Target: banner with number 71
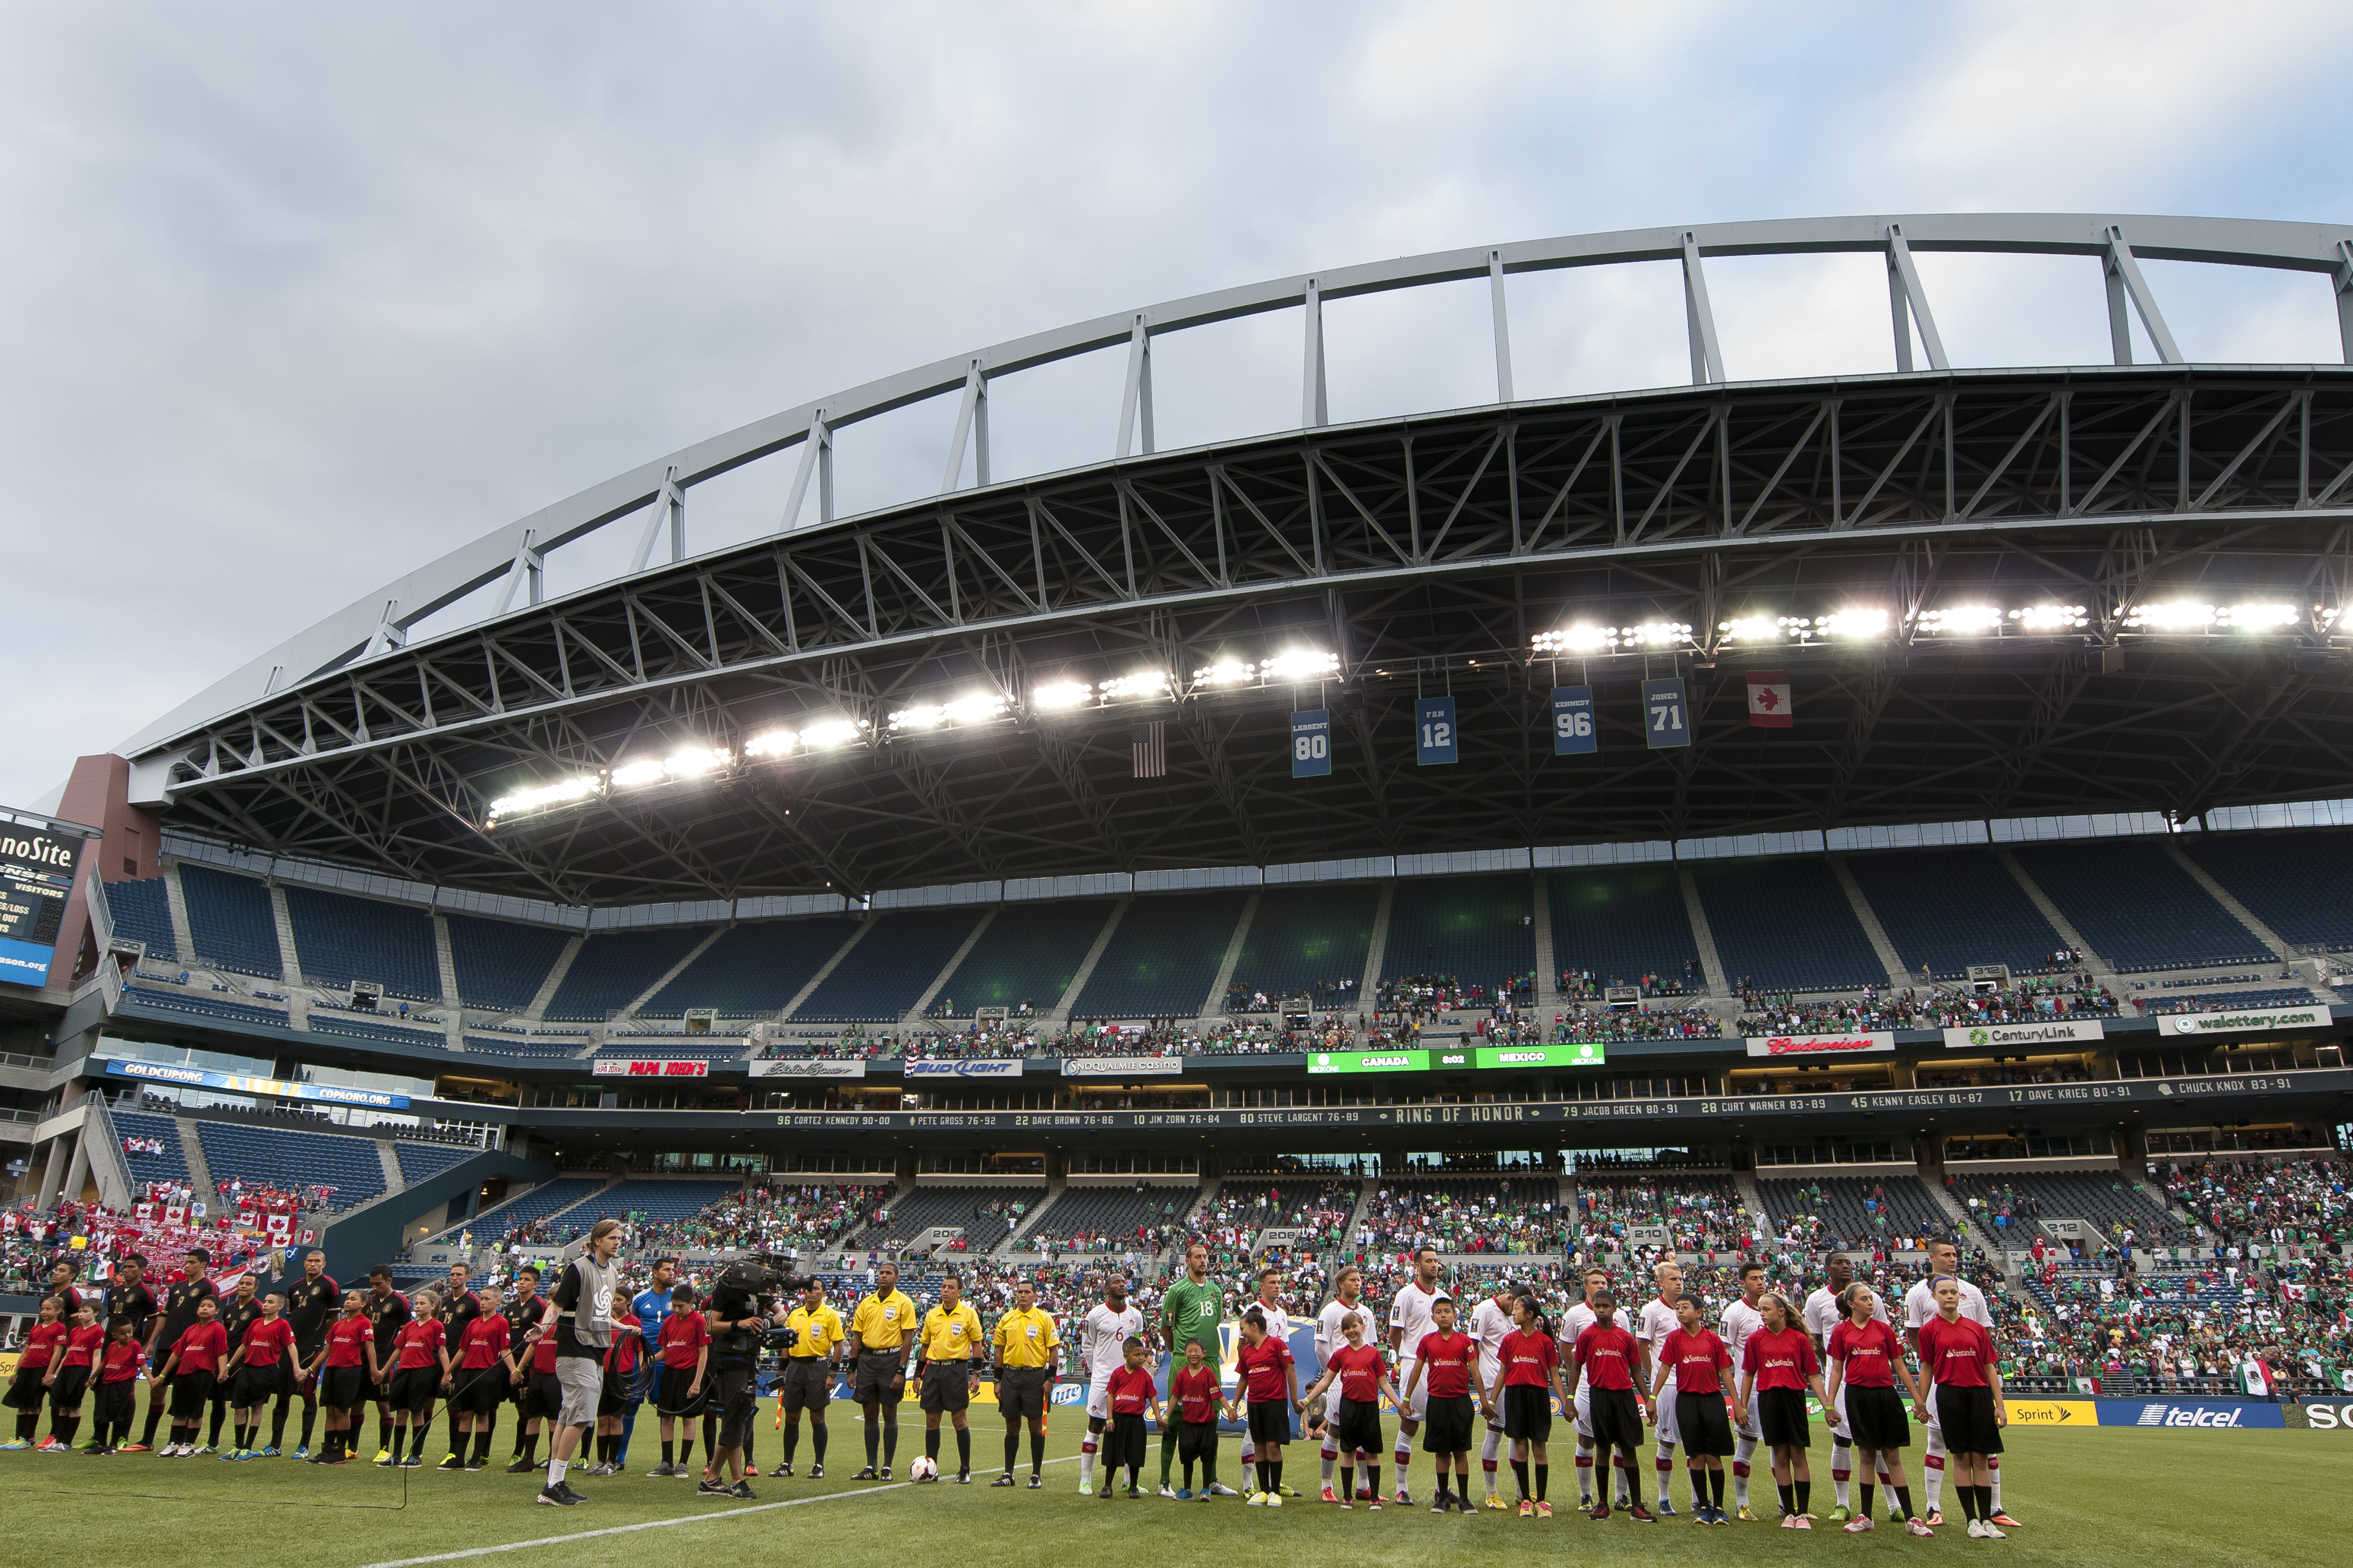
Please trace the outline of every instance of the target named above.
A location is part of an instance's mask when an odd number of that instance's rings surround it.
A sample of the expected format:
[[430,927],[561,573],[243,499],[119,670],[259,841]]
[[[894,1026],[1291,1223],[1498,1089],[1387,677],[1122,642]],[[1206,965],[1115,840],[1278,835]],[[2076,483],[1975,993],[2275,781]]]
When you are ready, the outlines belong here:
[[1684,680],[1680,678],[1648,679],[1642,682],[1643,722],[1647,746],[1652,750],[1687,747],[1690,743],[1690,725]]

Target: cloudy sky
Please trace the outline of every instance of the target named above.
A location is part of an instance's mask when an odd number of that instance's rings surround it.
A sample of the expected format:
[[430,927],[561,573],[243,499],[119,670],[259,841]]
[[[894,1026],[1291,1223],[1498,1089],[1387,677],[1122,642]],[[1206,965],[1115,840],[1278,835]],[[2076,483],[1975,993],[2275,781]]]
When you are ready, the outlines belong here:
[[[40,802],[79,753],[103,750],[329,609],[480,532],[686,442],[908,365],[1113,310],[1316,268],[1452,247],[1655,224],[1936,210],[2091,210],[2351,220],[2345,83],[2353,8],[2307,5],[1232,5],[71,6],[0,2],[0,515],[17,626],[0,696],[0,804]],[[1515,374],[1523,397],[1685,380],[1677,278],[1667,267],[1513,281]],[[1734,377],[1893,368],[1876,261],[1711,263],[1710,281]],[[1327,309],[1335,420],[1492,398],[1483,290],[1466,285]],[[2099,362],[2107,352],[2095,266],[1928,257],[1921,267],[1957,363]],[[1187,334],[1155,353],[1163,447],[1296,422],[1298,323],[1283,315]],[[2325,282],[2157,264],[2148,272],[2188,356],[2201,361],[2338,358]],[[1107,354],[1013,379],[994,394],[997,477],[1110,456],[1121,365]],[[840,510],[900,501],[935,486],[953,405],[938,404],[857,426],[840,440]],[[689,544],[700,551],[774,527],[791,459],[697,489]],[[635,541],[625,524],[554,558],[556,592],[610,576]]]

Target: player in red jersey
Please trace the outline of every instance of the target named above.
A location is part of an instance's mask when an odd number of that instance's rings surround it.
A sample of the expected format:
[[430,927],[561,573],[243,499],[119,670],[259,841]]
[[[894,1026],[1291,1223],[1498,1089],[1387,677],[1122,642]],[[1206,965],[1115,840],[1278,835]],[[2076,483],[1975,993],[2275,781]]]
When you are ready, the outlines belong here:
[[107,1456],[118,1452],[118,1445],[128,1441],[136,1410],[136,1380],[145,1363],[144,1348],[136,1335],[136,1321],[127,1318],[114,1322],[101,1364],[94,1417],[95,1453]]
[[[393,1337],[393,1363],[387,1385],[389,1405],[394,1415],[395,1434],[387,1465],[404,1468],[422,1468],[421,1453],[428,1432],[438,1394],[450,1370],[444,1326],[436,1314],[439,1299],[429,1290],[419,1290],[411,1305],[412,1314]],[[408,1444],[408,1453],[402,1454],[403,1443]]]
[[219,1302],[209,1295],[197,1302],[195,1321],[176,1340],[159,1374],[171,1386],[173,1441],[159,1452],[159,1457],[193,1458],[195,1453],[197,1434],[227,1351],[226,1331],[218,1321]]
[[[1985,1326],[1960,1315],[1961,1295],[1957,1278],[1944,1275],[1931,1283],[1937,1313],[1916,1331],[1924,1373],[1934,1384],[1940,1424],[1972,1538],[2000,1539],[2007,1533],[1995,1524],[1989,1459],[2002,1451],[2008,1415],[1993,1341]],[[1915,1396],[1915,1413],[1926,1422],[1925,1402]]]
[[[1433,1329],[1414,1346],[1414,1368],[1404,1391],[1407,1408],[1427,1377],[1427,1396],[1423,1421],[1425,1451],[1432,1454],[1436,1471],[1435,1492],[1430,1512],[1442,1514],[1451,1506],[1467,1515],[1472,1510],[1469,1491],[1469,1457],[1475,1417],[1474,1393],[1480,1405],[1488,1399],[1479,1368],[1477,1342],[1457,1329],[1454,1304],[1450,1297],[1439,1295],[1430,1303]],[[1450,1459],[1456,1491],[1449,1492]]]
[[[1218,1370],[1208,1363],[1205,1346],[1196,1338],[1184,1346],[1185,1363],[1171,1373],[1168,1404],[1176,1419],[1177,1456],[1182,1465],[1183,1486],[1176,1494],[1180,1500],[1210,1500],[1216,1482],[1218,1418],[1221,1403]],[[1197,1494],[1192,1486],[1195,1462],[1201,1464],[1201,1486]]]
[[[1852,1447],[1860,1451],[1862,1476],[1873,1476],[1874,1463],[1899,1505],[1910,1534],[1930,1535],[1930,1529],[1914,1515],[1910,1487],[1902,1464],[1902,1449],[1909,1444],[1909,1429],[1894,1386],[1899,1379],[1916,1405],[1923,1396],[1905,1359],[1903,1343],[1880,1312],[1877,1296],[1868,1286],[1858,1282],[1848,1285],[1835,1300],[1844,1317],[1831,1329],[1826,1342],[1828,1408],[1843,1408]],[[1846,1533],[1864,1533],[1874,1530],[1871,1480],[1861,1481],[1861,1508],[1843,1527]]]
[[1771,1449],[1774,1478],[1781,1498],[1784,1528],[1810,1531],[1810,1477],[1808,1462],[1810,1431],[1805,1396],[1810,1390],[1828,1409],[1815,1349],[1785,1295],[1769,1289],[1758,1299],[1764,1326],[1749,1335],[1743,1352],[1743,1373],[1738,1404],[1744,1412],[1753,1401],[1765,1443]]
[[37,1323],[27,1332],[5,1403],[18,1411],[16,1437],[0,1448],[17,1450],[31,1448],[38,1427],[41,1409],[47,1397],[47,1376],[60,1358],[71,1328],[63,1320],[63,1300],[53,1295],[40,1300]]
[[[1614,1322],[1615,1293],[1603,1289],[1588,1300],[1596,1321],[1579,1334],[1574,1345],[1571,1365],[1588,1384],[1588,1416],[1598,1460],[1606,1473],[1612,1447],[1619,1449],[1631,1489],[1628,1515],[1638,1523],[1656,1522],[1656,1518],[1640,1501],[1638,1451],[1642,1442],[1644,1420],[1642,1387],[1646,1380],[1647,1353],[1641,1342]],[[1589,1516],[1598,1521],[1609,1517],[1606,1491]]]
[[261,1297],[260,1315],[248,1325],[231,1357],[227,1373],[230,1379],[229,1405],[234,1415],[235,1447],[223,1458],[240,1462],[257,1458],[255,1436],[259,1431],[263,1405],[279,1402],[293,1384],[290,1370],[296,1337],[292,1326],[281,1316],[284,1296],[272,1292]]
[[80,1423],[82,1403],[94,1369],[103,1352],[104,1331],[98,1320],[99,1299],[94,1295],[79,1295],[68,1310],[69,1332],[45,1378],[50,1398],[51,1433],[43,1451],[69,1452]]
[[1380,1511],[1379,1458],[1383,1450],[1378,1403],[1384,1393],[1400,1409],[1404,1404],[1387,1372],[1385,1359],[1377,1346],[1366,1342],[1369,1309],[1345,1311],[1338,1323],[1345,1342],[1332,1352],[1319,1379],[1301,1397],[1311,1402],[1336,1382],[1339,1394],[1337,1408],[1331,1417],[1331,1435],[1340,1483],[1333,1496],[1342,1509],[1354,1509],[1354,1471],[1359,1464],[1366,1469],[1369,1511]]
[[1153,1416],[1165,1427],[1168,1419],[1157,1398],[1153,1373],[1146,1365],[1146,1348],[1141,1337],[1131,1336],[1123,1342],[1124,1364],[1111,1373],[1105,1384],[1112,1421],[1102,1497],[1112,1497],[1119,1467],[1124,1464],[1128,1471],[1127,1497],[1132,1500],[1145,1497],[1139,1479],[1145,1459],[1146,1417]]
[[[497,1286],[484,1286],[478,1293],[480,1311],[465,1321],[452,1352],[452,1368],[448,1379],[448,1404],[453,1413],[457,1449],[440,1464],[439,1469],[477,1471],[485,1468],[499,1406],[502,1402],[514,1364],[511,1354],[512,1325],[502,1310],[502,1295]],[[469,1436],[472,1439],[471,1454],[467,1453]]]
[[1679,1326],[1663,1336],[1653,1377],[1653,1398],[1658,1399],[1670,1378],[1675,1383],[1677,1427],[1683,1440],[1694,1497],[1694,1522],[1727,1526],[1731,1521],[1723,1510],[1725,1458],[1734,1453],[1733,1433],[1726,1413],[1724,1376],[1732,1367],[1732,1356],[1720,1336],[1707,1326],[1700,1300],[1686,1292],[1674,1304]]
[[[1247,1500],[1247,1506],[1282,1507],[1282,1446],[1291,1438],[1290,1415],[1299,1405],[1296,1367],[1286,1343],[1268,1331],[1268,1317],[1255,1305],[1243,1315],[1237,1366],[1242,1385],[1239,1392],[1246,1397],[1250,1435],[1255,1445],[1253,1461],[1259,1487]],[[1239,1417],[1242,1401],[1228,1401],[1229,1417]]]
[[343,1298],[343,1314],[329,1325],[306,1371],[318,1388],[320,1403],[325,1408],[325,1435],[319,1451],[309,1458],[310,1463],[332,1466],[346,1463],[355,1453],[360,1418],[370,1390],[378,1380],[373,1323],[366,1314],[366,1298],[354,1289]]
[[[1548,1439],[1556,1397],[1562,1409],[1574,1408],[1561,1379],[1558,1350],[1551,1324],[1532,1295],[1521,1294],[1511,1305],[1514,1330],[1503,1339],[1498,1355],[1502,1387],[1489,1392],[1488,1419],[1494,1421],[1499,1402],[1504,1432],[1511,1444],[1511,1462],[1518,1489],[1518,1516],[1549,1518],[1554,1514],[1548,1500]],[[1530,1490],[1530,1459],[1534,1464],[1534,1494]]]

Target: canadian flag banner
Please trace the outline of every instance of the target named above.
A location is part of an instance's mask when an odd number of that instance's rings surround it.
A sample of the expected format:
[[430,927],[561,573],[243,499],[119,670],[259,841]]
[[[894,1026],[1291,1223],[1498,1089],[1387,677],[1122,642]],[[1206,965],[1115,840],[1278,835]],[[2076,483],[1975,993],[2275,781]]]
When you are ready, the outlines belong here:
[[1749,721],[1752,727],[1792,728],[1794,724],[1789,678],[1785,671],[1749,672],[1746,676]]

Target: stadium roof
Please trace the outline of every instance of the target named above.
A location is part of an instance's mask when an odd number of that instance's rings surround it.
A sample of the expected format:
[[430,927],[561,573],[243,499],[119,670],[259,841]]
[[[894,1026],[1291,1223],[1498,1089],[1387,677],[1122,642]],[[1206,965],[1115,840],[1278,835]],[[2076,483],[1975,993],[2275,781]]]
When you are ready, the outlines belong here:
[[[438,884],[585,904],[753,896],[1018,877],[2101,810],[2169,811],[2340,795],[2353,745],[2353,693],[2337,619],[2353,552],[2353,373],[2343,367],[2109,366],[1972,372],[1948,369],[1900,240],[1948,219],[1880,225],[1907,364],[1914,321],[1931,367],[1875,377],[1725,383],[1697,261],[1710,231],[1685,246],[1694,388],[1487,407],[1335,428],[1322,422],[1313,279],[1303,428],[1183,453],[1149,452],[1149,334],[1166,315],[1137,311],[1121,457],[1084,470],[955,489],[966,435],[985,440],[985,380],[970,373],[945,491],[926,500],[678,561],[403,647],[396,598],[372,637],[273,690],[132,749],[144,790],[179,830]],[[2179,356],[2115,225],[2049,218],[2079,227],[2112,278],[2113,325],[2131,304],[2169,363]],[[1551,688],[1594,688],[1598,751],[1554,756]],[[2220,224],[2287,247],[2256,264],[2322,269],[2347,247],[2338,232]],[[1684,680],[1692,745],[1651,751],[1641,680]],[[1415,700],[1453,698],[1461,760],[1417,763]],[[1293,778],[1291,712],[1329,710],[1331,776]],[[1787,672],[1795,726],[1750,727],[1746,674]],[[1166,722],[1166,776],[1134,777],[1130,726]],[[684,504],[675,462],[656,485],[640,563]],[[830,472],[824,408],[803,414],[804,485]],[[538,557],[525,534],[510,581],[536,586]],[[1497,261],[1499,391],[1510,384]],[[1859,248],[1844,230],[1799,248]]]

